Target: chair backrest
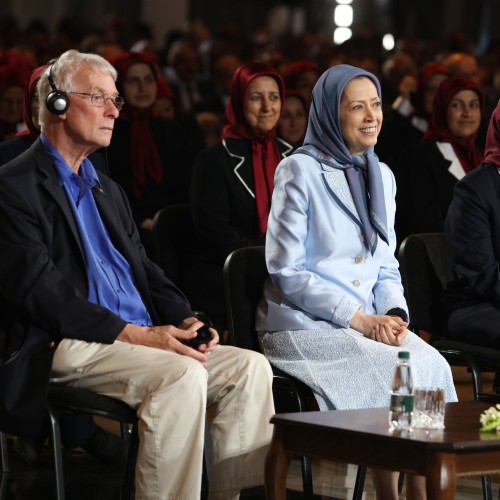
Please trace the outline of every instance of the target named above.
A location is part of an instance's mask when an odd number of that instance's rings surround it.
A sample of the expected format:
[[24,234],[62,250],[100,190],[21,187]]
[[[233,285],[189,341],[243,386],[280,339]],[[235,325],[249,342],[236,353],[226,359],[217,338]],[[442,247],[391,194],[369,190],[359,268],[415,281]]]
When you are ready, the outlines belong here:
[[180,205],[165,206],[157,212],[153,220],[153,233],[155,249],[155,261],[163,270],[168,278],[173,281],[176,285],[181,286],[183,271],[190,251],[193,247],[194,235],[194,225],[189,204],[178,204]]
[[263,246],[254,246],[235,250],[227,257],[223,271],[229,330],[231,343],[239,347],[260,351],[260,347],[255,332],[255,312],[262,295],[263,286],[268,274],[265,259]]
[[422,233],[408,236],[401,245],[398,256],[406,299],[409,309],[411,326],[415,331],[424,330],[432,334],[438,334],[441,326],[441,299],[447,286],[454,277],[454,260],[450,246],[444,233]]

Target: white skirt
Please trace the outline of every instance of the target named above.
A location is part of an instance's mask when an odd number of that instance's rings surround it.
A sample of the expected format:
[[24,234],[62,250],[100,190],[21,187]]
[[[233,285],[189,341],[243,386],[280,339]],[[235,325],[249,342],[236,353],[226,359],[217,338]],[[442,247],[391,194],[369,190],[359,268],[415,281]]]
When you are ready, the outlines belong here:
[[271,364],[300,380],[311,388],[321,410],[368,408],[389,406],[390,396],[390,389],[399,351],[409,351],[414,387],[438,387],[444,389],[446,402],[458,401],[449,364],[439,352],[412,332],[408,333],[403,345],[399,347],[390,346],[367,338],[360,333],[351,329],[339,328],[334,330],[303,330],[268,332],[260,332],[258,338],[263,352]]

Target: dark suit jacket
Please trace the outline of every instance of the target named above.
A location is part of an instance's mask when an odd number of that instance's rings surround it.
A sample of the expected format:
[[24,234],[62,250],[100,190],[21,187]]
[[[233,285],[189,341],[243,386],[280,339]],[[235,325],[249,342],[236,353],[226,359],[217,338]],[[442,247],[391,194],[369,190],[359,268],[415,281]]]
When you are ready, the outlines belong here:
[[407,235],[428,232],[444,232],[444,222],[452,197],[454,187],[459,180],[448,171],[451,162],[444,158],[434,141],[428,141],[408,148],[403,151],[395,173],[397,189],[396,228],[397,237],[400,244]]
[[[91,342],[112,343],[125,325],[125,321],[107,309],[88,302],[88,284],[85,259],[76,224],[63,188],[59,183],[57,173],[42,144],[38,139],[30,149],[0,169],[0,272],[1,282],[0,311],[2,319],[0,326],[0,348],[9,349],[9,345],[19,346],[25,340],[34,341],[40,350],[63,338],[74,338]],[[190,305],[185,297],[146,256],[139,239],[126,196],[118,185],[102,174],[98,173],[102,190],[94,188],[93,195],[105,226],[113,243],[129,263],[137,287],[154,323],[178,325],[185,318],[193,315]],[[49,370],[45,373],[38,373],[32,383],[42,385],[48,381]]]
[[493,165],[484,163],[462,179],[456,186],[452,202],[449,208],[445,229],[452,248],[456,264],[455,269],[458,279],[450,288],[446,301],[448,306],[452,309],[480,302],[489,302],[500,308],[500,176],[498,168]]

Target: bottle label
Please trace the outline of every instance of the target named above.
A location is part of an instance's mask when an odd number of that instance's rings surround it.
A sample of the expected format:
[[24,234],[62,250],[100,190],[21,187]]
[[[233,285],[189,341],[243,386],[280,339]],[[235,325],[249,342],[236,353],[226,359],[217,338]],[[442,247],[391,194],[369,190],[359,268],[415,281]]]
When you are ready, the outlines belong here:
[[407,412],[413,412],[414,395],[391,395],[390,411],[394,411]]

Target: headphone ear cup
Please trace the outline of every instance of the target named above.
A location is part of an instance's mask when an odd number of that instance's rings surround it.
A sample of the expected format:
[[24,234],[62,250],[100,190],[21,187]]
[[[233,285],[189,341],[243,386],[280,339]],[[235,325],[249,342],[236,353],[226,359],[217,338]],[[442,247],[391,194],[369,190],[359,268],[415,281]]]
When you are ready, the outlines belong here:
[[54,90],[47,95],[46,102],[47,109],[52,113],[56,115],[62,115],[68,110],[70,102],[66,93],[58,90]]

